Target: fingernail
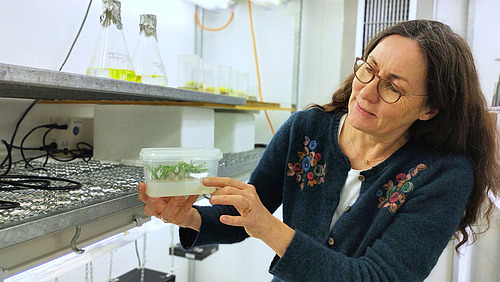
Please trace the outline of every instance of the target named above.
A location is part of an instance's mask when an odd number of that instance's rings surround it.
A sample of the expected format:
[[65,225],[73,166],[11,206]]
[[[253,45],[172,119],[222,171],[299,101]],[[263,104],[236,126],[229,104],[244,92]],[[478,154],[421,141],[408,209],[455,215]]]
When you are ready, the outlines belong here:
[[216,197],[218,196],[212,196],[211,198],[212,202],[216,202],[218,198]]
[[206,185],[210,184],[210,180],[207,178],[203,178],[202,182],[204,182],[202,183]]
[[152,203],[156,203],[157,202],[157,198],[150,198],[150,199]]

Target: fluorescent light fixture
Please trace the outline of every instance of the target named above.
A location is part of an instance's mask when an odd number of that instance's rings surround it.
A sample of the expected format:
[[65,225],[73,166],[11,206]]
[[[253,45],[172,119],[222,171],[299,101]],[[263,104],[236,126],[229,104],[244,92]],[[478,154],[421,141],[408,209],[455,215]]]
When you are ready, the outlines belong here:
[[188,0],[191,2],[205,9],[211,10],[215,10],[219,9],[222,10],[227,9],[232,6],[236,4],[236,0]]
[[289,1],[290,0],[251,0],[252,4],[254,4],[264,6],[278,6],[285,3]]

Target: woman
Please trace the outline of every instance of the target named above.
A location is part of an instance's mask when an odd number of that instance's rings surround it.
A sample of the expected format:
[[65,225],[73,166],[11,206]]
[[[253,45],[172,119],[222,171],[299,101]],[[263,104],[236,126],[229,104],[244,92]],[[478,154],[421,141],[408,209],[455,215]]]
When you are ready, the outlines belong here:
[[[486,193],[499,194],[499,169],[497,161],[496,125],[488,115],[485,100],[481,92],[471,53],[466,43],[447,26],[435,21],[416,20],[398,24],[380,33],[368,44],[363,58],[356,59],[354,72],[334,94],[330,103],[293,114],[281,127],[268,146],[248,184],[225,178],[206,178],[203,185],[219,187],[210,200],[212,207],[191,207],[197,196],[151,199],[145,193],[144,183],[138,186],[139,198],[146,203],[145,213],[179,225],[181,242],[186,247],[211,243],[234,243],[251,236],[260,239],[277,253],[269,269],[277,281],[367,281],[372,280],[395,281],[421,281],[427,277],[447,244],[454,235],[460,240],[457,248],[470,240],[466,229],[491,213],[493,206]],[[283,203],[283,222],[271,215]]]

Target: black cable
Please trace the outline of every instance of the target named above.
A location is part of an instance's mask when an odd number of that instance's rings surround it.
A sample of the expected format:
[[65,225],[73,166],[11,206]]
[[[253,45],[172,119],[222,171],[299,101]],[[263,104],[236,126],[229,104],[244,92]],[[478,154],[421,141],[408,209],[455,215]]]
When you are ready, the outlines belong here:
[[[47,155],[47,153],[43,154],[38,156],[32,157],[26,160],[26,166],[27,166],[34,167],[29,164],[29,163],[34,160],[48,156]],[[20,160],[22,161],[14,162],[16,163],[24,161],[25,160]],[[35,170],[40,168],[34,168]]]
[[140,257],[139,253],[138,248],[137,240],[134,241],[135,245],[135,249],[138,262],[139,266],[140,269],[142,266]]
[[74,40],[66,57],[64,61],[59,69],[59,71],[61,71],[68,59],[77,41],[82,30],[87,18],[92,2],[92,0],[90,0],[88,7],[83,20],[80,27],[78,32]]
[[0,166],[1,169],[7,160],[8,162],[8,166],[6,172],[3,174],[8,174],[9,170],[10,171],[12,164],[11,147],[9,143],[6,142],[8,141],[2,140],[1,139],[2,145],[3,143],[6,148],[6,152],[7,150],[6,156],[3,161],[1,165]]
[[31,110],[36,103],[35,99],[25,111],[17,123],[13,133],[11,137],[10,144],[9,144],[4,140],[2,140],[2,143],[6,146],[7,150],[7,155],[4,159],[0,165],[0,168],[3,168],[4,164],[8,161],[7,169],[6,170],[2,175],[6,175],[10,172],[12,165],[12,157],[11,153],[12,149],[12,145],[14,144],[15,137],[22,121],[30,110]]
[[[25,151],[46,151],[47,149],[51,149],[53,150],[57,148],[57,144],[54,142],[53,142],[43,147],[23,147],[22,149]],[[19,146],[12,145],[11,147],[14,149],[18,149],[21,150],[21,147]],[[23,161],[24,160],[20,160],[20,161],[13,162],[13,164]]]
[[[26,160],[26,155],[25,157],[23,146],[24,148],[24,143],[28,136],[37,129],[42,128],[44,127],[42,126],[37,126],[29,131],[23,138],[21,142],[19,148],[20,146],[20,151],[23,161],[24,159],[26,164],[25,167],[29,166],[28,165],[28,162]],[[14,147],[13,144],[12,147]]]
[[[85,142],[78,142],[76,145],[76,149],[68,150],[67,149],[61,150],[51,150],[48,154],[55,160],[62,162],[68,162],[74,160],[78,158],[82,158],[84,162],[89,162],[91,159],[93,155],[93,147],[89,144]],[[70,156],[72,157],[68,156],[68,159],[62,159],[59,157],[55,156],[55,154],[58,154],[61,153],[68,155],[72,155]],[[86,146],[89,148],[82,148],[82,146]]]
[[[53,130],[55,128],[49,128],[45,133],[42,139],[43,144],[42,142],[43,147],[47,146],[46,145],[46,137],[48,136],[49,132]],[[48,161],[49,157],[51,153],[49,150],[46,150],[47,154],[44,162],[42,166],[45,167]]]
[[8,201],[6,201],[0,200],[0,209],[10,209],[18,207],[20,207],[20,204],[16,202]]
[[[0,184],[12,186],[11,188],[0,187],[0,190],[9,191],[23,189],[30,189],[53,190],[72,190],[81,188],[82,184],[76,181],[71,180],[63,178],[53,177],[40,176],[18,175],[4,175],[0,177]],[[68,184],[59,186],[52,186],[53,182],[63,182]]]
[[[22,159],[26,161],[26,165],[24,166],[28,168],[29,164],[26,160],[26,157],[24,153],[25,148],[24,147],[24,143],[27,138],[35,131],[38,129],[43,128],[49,128],[49,131],[53,129],[66,129],[69,127],[66,125],[50,124],[48,124],[44,125],[38,126],[30,130],[23,138],[20,144],[19,148],[21,153]],[[45,149],[46,151],[48,147],[49,148],[52,148],[43,143],[43,148],[47,148]],[[12,148],[15,148],[15,146],[11,145]]]
[[[53,143],[47,145],[45,140],[49,132],[54,129],[67,129],[67,125],[49,124],[35,127],[25,135],[19,147],[15,146],[14,142],[21,123],[36,103],[35,99],[25,111],[17,122],[9,144],[4,140],[0,140],[7,150],[6,156],[0,165],[0,169],[3,169],[5,164],[7,163],[6,171],[0,176],[0,190],[9,191],[23,189],[61,190],[70,190],[82,188],[82,184],[76,181],[55,177],[34,176],[24,175],[8,175],[12,167],[12,148],[20,149],[20,150],[27,167],[32,160],[42,157],[46,158],[45,165],[49,156],[55,151]],[[24,148],[24,142],[32,132],[40,128],[48,128],[43,137],[43,147],[39,148]],[[77,144],[78,149],[73,151],[79,152],[84,160],[92,155],[92,146],[83,142]],[[9,201],[0,200],[0,209],[10,209],[20,207],[20,203]],[[36,150],[43,150],[47,153],[45,154],[27,159],[24,153],[25,149]],[[79,147],[83,144],[90,148],[90,150]],[[61,182],[66,183],[62,185],[52,185]],[[71,153],[75,156],[78,154]]]
[[[90,145],[90,144],[83,142],[78,142],[76,146],[79,151],[80,151],[80,156],[78,157],[81,157],[83,161],[87,162],[87,163],[92,159],[93,155],[93,146]],[[82,145],[87,146],[91,149],[89,149],[81,148]]]
[[[49,157],[61,162],[69,162],[74,160],[78,158],[82,158],[84,162],[89,162],[93,155],[93,148],[90,144],[83,142],[78,142],[76,145],[76,149],[70,150],[65,149],[63,150],[57,150],[57,145],[54,141],[48,145],[46,140],[48,135],[52,130],[57,129],[65,130],[69,127],[63,123],[63,125],[53,124],[48,124],[44,125],[38,126],[29,131],[23,138],[19,147],[12,145],[11,148],[21,149],[22,158],[25,163],[25,168],[29,167],[34,168],[30,163],[32,160],[40,158],[45,156],[45,160],[42,167],[45,167],[48,161]],[[24,143],[27,138],[36,130],[41,128],[45,128],[49,129],[44,133],[42,140],[42,147],[34,148],[28,148],[24,147]],[[24,153],[25,150],[42,150],[46,152],[45,154],[27,159]],[[62,159],[54,155],[60,153],[71,155],[66,159]],[[89,148],[84,148],[81,146],[86,146]]]

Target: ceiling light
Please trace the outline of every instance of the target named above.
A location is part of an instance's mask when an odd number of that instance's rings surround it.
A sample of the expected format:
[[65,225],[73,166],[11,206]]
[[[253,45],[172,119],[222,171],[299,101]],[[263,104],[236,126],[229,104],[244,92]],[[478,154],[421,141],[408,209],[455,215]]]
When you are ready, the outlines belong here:
[[191,2],[205,9],[212,10],[222,10],[227,9],[236,4],[236,0],[188,0]]
[[257,5],[274,7],[285,3],[289,1],[290,0],[251,0],[252,3]]

